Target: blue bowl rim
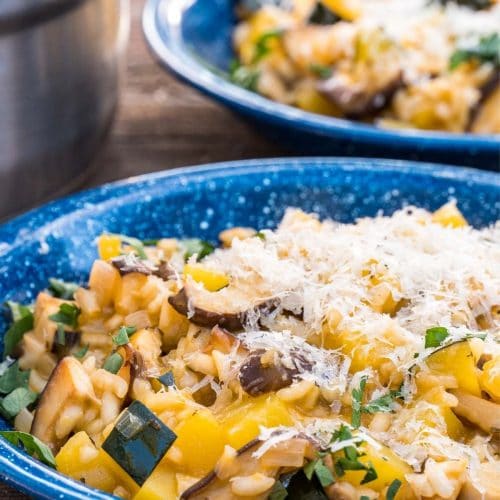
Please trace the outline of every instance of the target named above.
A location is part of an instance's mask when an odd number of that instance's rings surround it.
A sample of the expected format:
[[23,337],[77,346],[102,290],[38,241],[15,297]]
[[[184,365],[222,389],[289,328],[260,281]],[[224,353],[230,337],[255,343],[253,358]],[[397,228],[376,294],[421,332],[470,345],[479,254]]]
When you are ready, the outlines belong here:
[[[292,157],[288,158],[273,158],[237,161],[206,164],[194,167],[183,167],[138,176],[107,184],[64,197],[34,209],[7,222],[0,226],[0,242],[9,244],[7,252],[11,252],[23,245],[36,239],[40,231],[52,224],[59,224],[68,218],[74,216],[83,217],[93,209],[93,203],[115,203],[119,200],[130,197],[130,193],[123,193],[115,197],[115,193],[124,187],[143,186],[181,177],[188,181],[205,182],[211,178],[281,171],[294,167],[304,166],[323,169],[341,170],[347,173],[358,170],[385,173],[409,173],[432,178],[448,179],[472,184],[487,185],[500,190],[500,175],[493,172],[482,171],[471,168],[411,161],[363,158],[329,157]],[[43,498],[53,498],[57,495],[62,498],[74,499],[89,498],[103,500],[115,497],[86,486],[41,464],[4,440],[0,438],[0,478],[5,482],[27,493]],[[47,221],[45,225],[27,235],[19,237],[19,231],[33,220],[40,217]],[[79,208],[82,202],[89,203],[88,207]],[[73,207],[67,212],[68,205]],[[7,456],[14,457],[12,462]],[[5,252],[0,252],[0,259]]]
[[[441,150],[446,147],[465,148],[472,151],[497,152],[500,148],[500,134],[482,134],[452,133],[412,129],[404,130],[384,129],[376,126],[333,117],[324,116],[279,103],[239,87],[211,71],[179,43],[180,23],[184,7],[190,7],[196,0],[147,0],[143,13],[142,24],[146,40],[162,66],[170,70],[177,76],[202,92],[244,113],[250,113],[260,119],[275,125],[284,125],[325,136],[354,137],[369,143],[387,143],[396,139],[403,147],[418,146],[432,150]],[[165,6],[177,9],[172,17],[176,22],[167,22],[160,12]],[[177,40],[172,34],[177,33]]]

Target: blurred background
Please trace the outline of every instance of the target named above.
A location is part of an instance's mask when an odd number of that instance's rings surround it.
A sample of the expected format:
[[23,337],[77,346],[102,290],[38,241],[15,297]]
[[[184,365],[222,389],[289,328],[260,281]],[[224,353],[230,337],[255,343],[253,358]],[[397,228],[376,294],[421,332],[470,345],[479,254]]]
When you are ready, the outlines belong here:
[[229,111],[184,85],[157,65],[146,45],[141,27],[141,17],[144,0],[0,0],[0,158],[0,216],[3,220],[62,194],[134,175],[182,166],[220,160],[283,155],[287,152],[258,135],[256,131]]

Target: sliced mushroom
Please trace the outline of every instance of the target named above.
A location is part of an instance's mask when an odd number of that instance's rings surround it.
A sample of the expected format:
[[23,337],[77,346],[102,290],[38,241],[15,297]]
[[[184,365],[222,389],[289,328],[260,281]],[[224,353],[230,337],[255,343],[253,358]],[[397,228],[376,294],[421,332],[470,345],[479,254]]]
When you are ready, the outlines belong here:
[[58,425],[58,421],[64,414],[64,410],[70,406],[80,410],[81,417],[89,407],[99,405],[90,379],[80,362],[73,357],[65,357],[58,364],[54,370],[42,394],[37,407],[31,429],[32,434],[47,444],[53,452],[57,452],[73,428],[66,425]]
[[250,354],[240,368],[239,376],[239,380],[243,390],[252,396],[260,395],[269,392],[278,390],[291,385],[295,378],[300,372],[298,366],[313,366],[306,360],[301,358],[300,363],[294,363],[293,354],[289,363],[283,363],[281,356],[277,352],[258,350]]
[[[257,439],[252,440],[236,452],[232,451],[232,455],[227,456],[226,451],[217,464],[214,470],[182,493],[181,500],[202,500],[217,500],[223,498],[233,498],[238,495],[234,492],[234,483],[237,478],[247,478],[251,480],[251,476],[265,470],[266,476],[273,478],[277,477],[284,468],[286,472],[302,467],[305,458],[313,458],[315,449],[314,444],[302,435],[279,442],[260,456],[255,457],[255,453],[264,442]],[[264,499],[268,497],[269,490],[251,495],[252,499]]]
[[318,89],[325,97],[333,102],[347,117],[358,118],[369,115],[386,107],[395,93],[402,85],[402,72],[398,70],[393,73],[388,72],[388,76],[374,86],[373,82],[369,80],[362,82],[351,81],[346,75],[340,74],[335,74],[329,79],[318,83]]
[[[273,314],[280,308],[281,301],[277,298],[263,299],[260,303],[256,303],[247,297],[245,293],[233,287],[229,286],[216,292],[210,292],[188,282],[176,295],[169,297],[169,303],[177,312],[187,317],[193,323],[204,327],[211,328],[217,325],[226,329],[231,332],[242,330],[247,322],[256,318]],[[284,309],[284,313],[294,314]]]
[[155,265],[148,261],[140,259],[136,254],[130,253],[131,254],[121,255],[112,259],[111,262],[114,267],[118,270],[121,276],[132,273],[136,272],[140,274],[147,275],[151,275],[159,269]]
[[498,81],[498,76],[497,74],[496,89],[492,91],[472,114],[470,130],[475,133],[494,134],[500,133],[500,114],[498,111],[500,108],[500,85]]
[[458,400],[458,405],[452,409],[457,415],[464,418],[484,431],[488,433],[492,433],[494,429],[500,428],[500,404],[495,403],[459,390],[452,390],[451,392]]

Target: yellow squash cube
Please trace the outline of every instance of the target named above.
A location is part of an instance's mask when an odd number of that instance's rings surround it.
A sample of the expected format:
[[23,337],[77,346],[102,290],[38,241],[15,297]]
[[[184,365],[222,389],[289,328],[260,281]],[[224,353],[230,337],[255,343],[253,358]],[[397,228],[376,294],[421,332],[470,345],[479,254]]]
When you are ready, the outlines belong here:
[[97,449],[89,437],[85,432],[81,431],[71,437],[61,449],[55,458],[57,470],[77,480],[83,481],[89,486],[97,488],[105,491],[111,493],[119,486],[127,491],[130,495],[134,495],[140,488],[131,477],[102,449]]
[[184,267],[184,276],[185,280],[189,276],[195,281],[202,284],[207,291],[217,291],[223,288],[229,284],[229,278],[226,274],[211,270],[199,264],[186,264]]
[[209,410],[200,410],[181,422],[174,430],[177,436],[177,438],[172,447],[167,453],[166,458],[178,464],[182,471],[188,474],[199,477],[204,475],[211,471],[222,454],[226,442],[223,428]]
[[174,499],[178,497],[176,475],[172,468],[167,464],[169,463],[161,462],[154,470],[150,476],[142,486],[139,491],[134,497],[134,500],[157,500]]
[[226,430],[227,441],[232,447],[237,449],[243,446],[258,436],[260,432],[259,427],[262,426],[269,427],[282,426],[291,426],[294,422],[286,405],[276,395],[265,395],[255,398],[250,398],[242,403],[235,404],[228,408],[224,413],[222,424]]
[[98,247],[99,255],[101,259],[106,261],[115,257],[119,256],[121,253],[121,240],[116,236],[108,235],[104,234],[99,237],[98,242]]
[[478,379],[478,371],[475,365],[475,360],[471,349],[467,341],[463,341],[447,346],[436,351],[427,359],[426,363],[430,370],[438,374],[454,376],[458,384],[458,388],[469,393],[481,397],[481,391]]

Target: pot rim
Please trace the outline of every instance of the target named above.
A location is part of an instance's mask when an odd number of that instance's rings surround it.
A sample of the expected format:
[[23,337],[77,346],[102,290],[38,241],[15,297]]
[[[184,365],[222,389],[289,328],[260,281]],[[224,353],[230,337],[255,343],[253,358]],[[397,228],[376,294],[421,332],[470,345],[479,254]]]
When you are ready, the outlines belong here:
[[4,34],[20,31],[48,21],[73,9],[86,0],[25,0],[21,2],[18,0],[0,0],[0,36]]

